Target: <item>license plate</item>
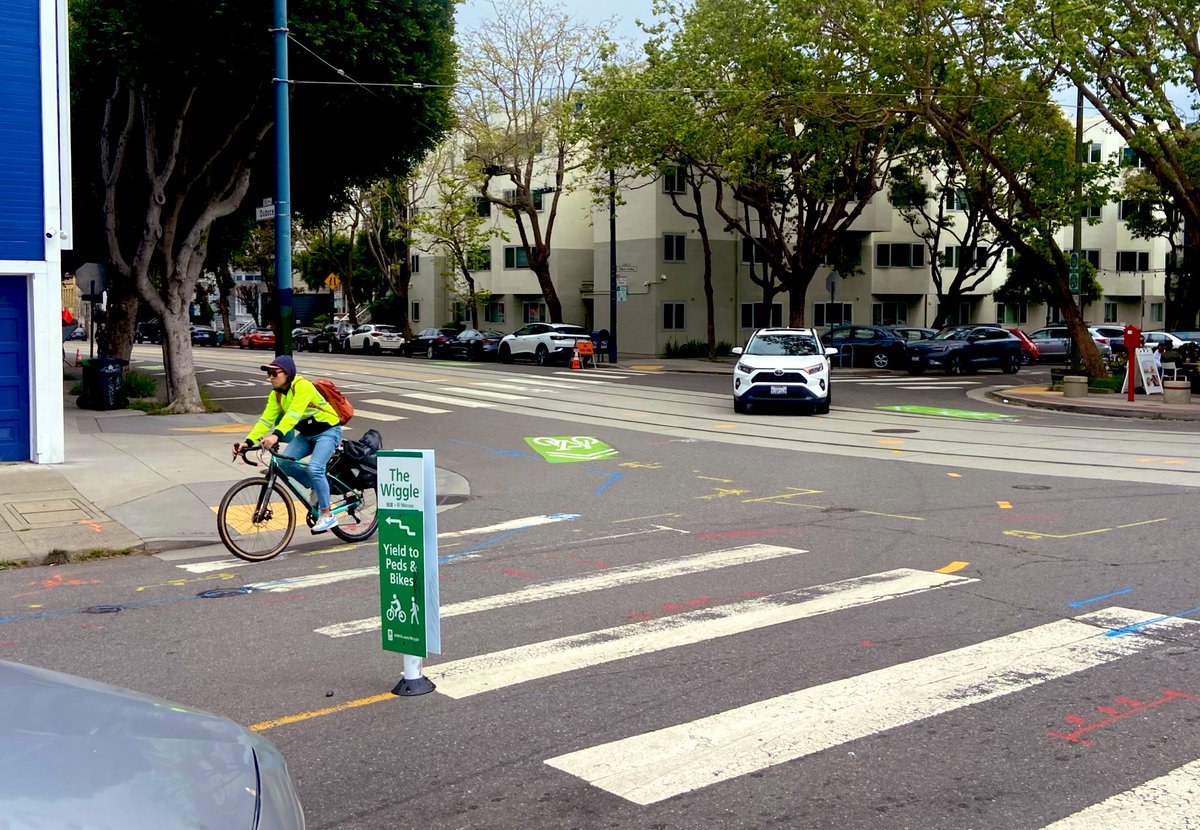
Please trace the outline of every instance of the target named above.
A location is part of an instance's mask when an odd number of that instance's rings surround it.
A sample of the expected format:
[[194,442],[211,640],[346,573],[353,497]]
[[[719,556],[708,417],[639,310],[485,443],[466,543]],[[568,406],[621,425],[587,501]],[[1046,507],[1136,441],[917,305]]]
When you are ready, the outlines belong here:
[[770,388],[770,394],[775,395],[786,395],[789,388],[785,385],[772,385]]
[[920,357],[916,356],[914,356],[909,359],[913,362],[919,362]]

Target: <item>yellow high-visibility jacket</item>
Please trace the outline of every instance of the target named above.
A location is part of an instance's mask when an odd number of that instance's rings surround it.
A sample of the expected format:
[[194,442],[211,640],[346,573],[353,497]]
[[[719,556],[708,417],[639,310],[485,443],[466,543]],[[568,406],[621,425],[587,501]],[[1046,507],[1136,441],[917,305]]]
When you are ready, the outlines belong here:
[[302,420],[311,417],[317,422],[330,426],[338,426],[340,418],[312,383],[299,375],[295,375],[285,393],[272,390],[263,413],[247,436],[247,441],[253,441],[269,433],[273,433],[281,439]]

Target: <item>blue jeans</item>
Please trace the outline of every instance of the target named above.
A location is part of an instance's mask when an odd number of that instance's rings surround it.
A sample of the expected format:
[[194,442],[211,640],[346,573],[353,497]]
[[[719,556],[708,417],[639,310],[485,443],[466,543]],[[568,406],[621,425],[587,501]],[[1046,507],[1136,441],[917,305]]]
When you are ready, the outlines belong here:
[[[287,475],[303,487],[315,490],[319,509],[325,510],[330,507],[330,490],[326,472],[327,463],[340,444],[341,438],[341,426],[333,426],[316,436],[307,437],[293,431],[286,436],[289,440],[282,454],[287,460],[280,459],[278,463]],[[297,460],[309,457],[307,464],[301,464]]]

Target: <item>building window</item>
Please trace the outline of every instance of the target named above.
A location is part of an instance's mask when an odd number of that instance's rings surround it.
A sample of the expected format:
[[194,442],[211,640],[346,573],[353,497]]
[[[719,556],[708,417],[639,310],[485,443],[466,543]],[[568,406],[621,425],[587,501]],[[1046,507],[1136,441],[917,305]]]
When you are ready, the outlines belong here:
[[1161,323],[1164,318],[1164,303],[1160,302],[1152,302],[1150,305],[1150,321],[1156,323]]
[[663,193],[685,193],[687,185],[686,170],[683,166],[675,165],[665,168],[662,173]]
[[685,262],[685,256],[686,234],[682,233],[663,233],[663,260],[666,262]]
[[1082,259],[1090,263],[1098,272],[1100,268],[1101,254],[1101,249],[1082,249],[1080,253]]
[[818,328],[852,322],[852,304],[848,303],[828,302],[814,303],[813,325]]
[[681,330],[685,328],[684,303],[680,302],[667,302],[662,305],[663,313],[662,320],[664,330]]
[[1121,150],[1121,167],[1128,167],[1143,168],[1145,165],[1141,157],[1136,153],[1132,147],[1126,146]]
[[1082,158],[1085,163],[1100,163],[1102,159],[1102,149],[1100,143],[1096,142],[1092,142],[1083,145],[1083,149]]
[[1105,301],[1103,305],[1103,318],[1105,323],[1116,323],[1118,318],[1118,304],[1115,302]]
[[489,217],[491,214],[491,201],[484,197],[480,196],[481,197],[475,197],[475,205],[476,213],[481,217]]
[[[872,303],[872,324],[881,326],[906,325],[907,321],[908,304],[897,302]],[[842,304],[848,309],[849,304]],[[841,322],[851,322],[847,319]]]
[[1117,253],[1116,264],[1117,271],[1149,271],[1149,252],[1143,251],[1121,251]]
[[920,243],[887,243],[876,245],[876,252],[875,265],[882,268],[893,267],[906,267],[917,268],[925,266],[925,245]]
[[944,258],[945,266],[949,268],[959,268],[961,263],[974,268],[982,267],[986,262],[988,249],[983,246],[974,247],[954,246],[949,246],[944,249]]
[[1014,325],[1022,325],[1028,322],[1028,307],[1026,303],[997,303],[996,310],[996,322],[1001,325],[1011,326]]
[[947,192],[945,198],[945,209],[955,211],[966,211],[969,207],[969,203],[967,191],[963,188],[954,188],[953,192]]
[[533,209],[538,212],[543,212],[545,189],[539,188],[532,191]]
[[411,321],[414,322],[420,322],[420,303],[421,302],[417,301],[412,302]]
[[491,252],[490,248],[476,248],[467,252],[466,259],[466,263],[468,271],[482,271],[491,269]]
[[419,273],[420,269],[420,254],[412,254],[411,257],[411,262],[410,269],[413,274]]
[[529,268],[529,263],[527,253],[523,246],[506,246],[504,250],[505,262],[504,269]]
[[1127,220],[1138,215],[1145,216],[1148,212],[1148,207],[1146,203],[1141,201],[1124,199],[1119,202],[1118,215],[1118,220]]
[[747,264],[761,264],[765,262],[766,256],[764,252],[759,248],[747,237],[743,236],[741,239],[741,262]]
[[451,318],[453,322],[469,322],[470,318],[469,309],[466,305],[456,300],[452,306],[452,314]]
[[533,323],[546,321],[547,314],[545,304],[539,301],[523,302],[523,323]]
[[771,303],[768,320],[761,303],[741,303],[740,311],[741,328],[747,328],[756,329],[770,326],[775,327],[782,326],[782,305],[778,303]]
[[1099,205],[1087,205],[1081,209],[1081,218],[1086,220],[1089,219],[1102,219],[1102,207]]
[[963,325],[971,323],[971,304],[968,302],[962,302],[951,309],[947,316],[945,325]]
[[490,323],[501,324],[505,323],[505,306],[503,302],[490,301],[484,306],[484,321]]

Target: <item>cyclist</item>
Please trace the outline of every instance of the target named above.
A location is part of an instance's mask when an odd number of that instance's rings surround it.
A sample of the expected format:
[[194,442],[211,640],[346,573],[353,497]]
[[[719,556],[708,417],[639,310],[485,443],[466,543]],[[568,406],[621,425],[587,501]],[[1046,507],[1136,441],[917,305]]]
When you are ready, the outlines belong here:
[[[330,491],[325,466],[341,442],[341,429],[338,415],[312,383],[298,374],[293,357],[283,354],[260,368],[267,373],[273,388],[262,415],[244,440],[234,446],[234,456],[261,438],[260,445],[268,450],[282,440],[288,445],[282,454],[287,460],[279,461],[287,475],[313,491],[320,515],[312,528],[312,534],[324,533],[338,524],[330,509]],[[307,465],[297,462],[309,456]]]

